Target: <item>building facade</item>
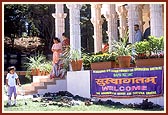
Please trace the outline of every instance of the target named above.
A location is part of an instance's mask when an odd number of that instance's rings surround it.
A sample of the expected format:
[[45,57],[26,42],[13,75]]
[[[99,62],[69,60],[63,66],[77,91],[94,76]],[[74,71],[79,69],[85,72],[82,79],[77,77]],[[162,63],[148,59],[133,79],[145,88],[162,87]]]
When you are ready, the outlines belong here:
[[[145,30],[149,27],[150,27],[150,35],[158,37],[164,36],[164,4],[91,4],[91,21],[93,25],[94,29],[94,36],[93,34],[94,42],[94,51],[95,53],[101,51],[102,47],[102,28],[103,20],[100,15],[104,15],[108,23],[108,30],[107,32],[109,40],[108,39],[109,45],[109,51],[112,51],[111,42],[114,40],[118,40],[119,38],[123,38],[126,34],[126,32],[128,32],[129,42],[132,43],[138,42],[135,39],[135,34],[134,25],[138,23],[141,32],[144,33]],[[81,49],[81,43],[80,22],[80,10],[82,6],[82,4],[67,4],[66,6],[68,7],[70,15],[70,42],[71,50],[76,49],[80,51]],[[56,12],[52,14],[55,19],[55,34],[56,36],[61,38],[62,33],[65,31],[65,24],[64,19],[66,15],[63,11],[63,4],[56,4]],[[117,25],[117,20],[119,20],[119,28]],[[117,32],[117,31],[119,30],[119,36]]]

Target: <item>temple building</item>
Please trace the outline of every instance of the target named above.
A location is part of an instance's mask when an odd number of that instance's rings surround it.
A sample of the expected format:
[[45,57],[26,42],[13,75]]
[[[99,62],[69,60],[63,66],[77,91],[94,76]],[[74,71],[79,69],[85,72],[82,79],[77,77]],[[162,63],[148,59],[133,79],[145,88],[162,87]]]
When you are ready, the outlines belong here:
[[[150,35],[158,37],[164,36],[164,4],[158,4],[160,3],[156,4],[91,4],[91,21],[93,25],[94,29],[94,36],[93,34],[94,42],[94,51],[95,53],[101,51],[102,45],[102,28],[103,20],[101,17],[102,14],[106,18],[108,27],[108,31],[107,32],[109,40],[108,39],[109,45],[109,51],[113,50],[110,44],[111,44],[113,40],[118,40],[119,38],[123,38],[128,31],[129,43],[134,43],[136,42],[135,38],[135,34],[134,25],[138,23],[141,32],[144,33],[145,30],[149,27],[150,27]],[[71,49],[76,49],[81,50],[81,41],[80,20],[80,10],[82,6],[82,4],[66,4],[67,8],[69,9],[70,27],[70,43]],[[67,14],[65,13],[64,12],[63,4],[56,4],[55,7],[55,13],[53,13],[53,17],[55,18],[55,36],[61,38],[62,34],[65,30],[65,21],[64,23]],[[119,19],[119,26],[118,28],[117,22]],[[119,35],[118,33],[117,31],[119,31]]]

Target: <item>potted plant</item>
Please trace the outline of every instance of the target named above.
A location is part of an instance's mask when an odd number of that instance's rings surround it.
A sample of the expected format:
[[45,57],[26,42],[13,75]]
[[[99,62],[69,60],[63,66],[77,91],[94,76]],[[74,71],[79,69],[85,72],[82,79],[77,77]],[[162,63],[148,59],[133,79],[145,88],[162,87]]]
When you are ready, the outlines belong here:
[[81,52],[78,50],[71,50],[70,53],[70,58],[69,56],[71,67],[72,67],[72,71],[80,71],[82,69],[82,65],[83,61],[81,58]]
[[44,68],[45,72],[45,75],[51,74],[50,73],[52,69],[52,61],[47,61],[49,62],[45,62]]
[[43,64],[42,62],[39,66],[39,69],[40,73],[39,71],[38,76],[45,76],[45,61]]
[[132,44],[129,44],[127,43],[128,37],[124,37],[126,38],[123,38],[119,41],[114,41],[112,42],[112,46],[114,51],[117,55],[117,58],[119,65],[120,68],[130,67],[131,56],[132,52]]
[[116,66],[116,61],[115,63],[116,57],[116,55],[113,51],[112,53],[108,53],[96,54],[91,55],[90,58],[85,57],[87,58],[85,59],[89,59],[90,65],[92,70],[97,70],[106,69],[115,68]]
[[164,48],[164,44],[163,37],[158,38],[153,36],[150,36],[148,41],[142,41],[134,44],[135,46],[135,50],[137,54],[143,53],[143,55],[137,55],[136,58],[136,65],[137,67],[148,66],[163,66],[164,64],[164,52],[163,54]]
[[46,57],[38,53],[38,55],[33,57],[31,56],[32,57],[27,57],[28,61],[29,62],[25,63],[25,67],[26,66],[28,71],[32,71],[32,73],[30,73],[34,76],[39,75],[40,69],[39,68],[40,66],[39,65],[44,62],[46,58],[44,58]]
[[149,42],[145,40],[145,41],[136,42],[134,45],[135,46],[135,50],[137,55],[136,58],[140,59],[144,59],[148,57],[150,54],[149,55],[150,51],[150,47]]
[[42,63],[38,66],[40,66],[39,70],[40,68],[40,74],[39,75],[43,76],[47,75],[51,72],[52,68],[52,62],[45,62],[43,63]]

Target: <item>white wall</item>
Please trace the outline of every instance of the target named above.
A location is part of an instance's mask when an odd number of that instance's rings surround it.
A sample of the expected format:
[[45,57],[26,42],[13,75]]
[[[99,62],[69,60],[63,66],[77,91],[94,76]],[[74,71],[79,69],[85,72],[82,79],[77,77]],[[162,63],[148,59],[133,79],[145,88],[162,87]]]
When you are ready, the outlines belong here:
[[67,74],[67,91],[73,94],[74,95],[78,95],[84,97],[90,98],[90,71],[88,70],[86,71],[69,71]]

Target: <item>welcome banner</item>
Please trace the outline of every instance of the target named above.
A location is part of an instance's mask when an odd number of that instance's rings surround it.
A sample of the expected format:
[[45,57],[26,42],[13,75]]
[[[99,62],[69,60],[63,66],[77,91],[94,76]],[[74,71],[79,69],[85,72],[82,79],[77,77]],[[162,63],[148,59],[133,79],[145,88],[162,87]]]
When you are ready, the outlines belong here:
[[147,98],[159,96],[163,95],[163,67],[144,67],[142,68],[135,68],[117,69],[97,70],[95,70],[91,71],[91,96],[93,97],[97,97],[101,98],[106,97],[104,98],[110,97],[114,97],[119,98],[124,97],[122,98],[131,97],[149,97]]

